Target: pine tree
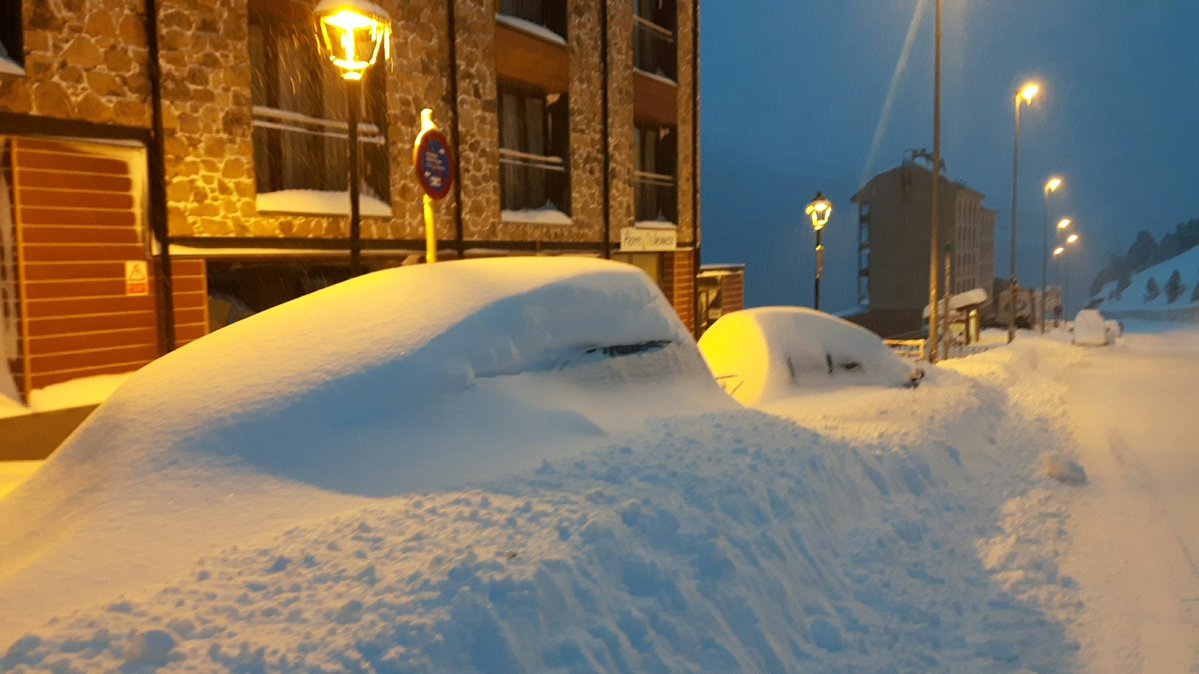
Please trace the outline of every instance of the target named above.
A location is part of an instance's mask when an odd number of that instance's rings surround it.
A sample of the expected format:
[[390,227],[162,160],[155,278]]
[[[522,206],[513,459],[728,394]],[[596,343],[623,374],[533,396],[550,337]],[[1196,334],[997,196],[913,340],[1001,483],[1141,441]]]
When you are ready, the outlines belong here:
[[[1199,280],[1194,284],[1191,296],[1191,303],[1199,302]],[[1197,274],[1197,278],[1199,278],[1199,274]]]
[[1167,303],[1174,303],[1178,298],[1184,292],[1185,288],[1181,281],[1181,274],[1176,268],[1167,280],[1165,287],[1165,292]]
[[1160,292],[1159,286],[1153,277],[1149,277],[1146,285],[1146,289],[1143,298],[1145,302],[1151,302],[1159,296]]

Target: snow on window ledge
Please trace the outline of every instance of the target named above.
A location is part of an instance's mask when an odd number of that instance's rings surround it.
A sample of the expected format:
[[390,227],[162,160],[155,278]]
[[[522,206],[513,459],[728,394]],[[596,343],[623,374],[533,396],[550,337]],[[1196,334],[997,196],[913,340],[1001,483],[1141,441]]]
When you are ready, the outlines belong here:
[[495,18],[497,22],[514,29],[549,42],[565,46],[567,45],[567,40],[557,33],[544,26],[518,17],[496,13]]
[[642,229],[676,229],[679,227],[676,223],[666,220],[658,219],[660,220],[654,220],[636,221],[634,224],[635,228]]
[[547,205],[539,209],[501,210],[501,221],[511,223],[541,224],[552,225],[569,225],[574,224],[570,216],[557,209]]
[[634,73],[644,76],[648,78],[662,82],[676,88],[678,84],[675,80],[664,74],[657,74],[646,71],[639,68],[634,68]]
[[[257,208],[260,213],[283,213],[333,215],[348,216],[350,211],[349,196],[348,191],[325,191],[291,189],[257,194]],[[360,194],[360,212],[362,216],[375,217],[394,217],[391,206],[379,199],[365,194]]]
[[26,76],[26,72],[23,67],[22,67],[10,58],[0,54],[0,75]]

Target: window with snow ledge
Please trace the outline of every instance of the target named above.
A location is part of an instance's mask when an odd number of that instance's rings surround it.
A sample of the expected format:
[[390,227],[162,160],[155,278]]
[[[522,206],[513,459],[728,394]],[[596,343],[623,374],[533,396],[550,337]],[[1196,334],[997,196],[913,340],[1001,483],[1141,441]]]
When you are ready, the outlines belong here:
[[677,6],[675,0],[634,0],[634,67],[638,70],[677,82]]
[[21,8],[23,3],[19,0],[5,0],[0,6],[0,74],[21,75],[25,74],[24,67],[23,29]]
[[567,37],[567,0],[499,0],[498,7],[497,20],[513,27],[553,41],[564,41]]
[[[499,94],[501,208],[507,213],[503,219],[510,221],[520,216],[524,222],[543,222],[551,211],[557,211],[557,224],[570,224],[569,131],[568,99],[565,94],[538,92],[500,79],[498,84]],[[531,221],[536,212],[542,213]]]
[[637,226],[674,226],[678,219],[676,176],[677,166],[677,128],[672,126],[661,127],[639,123],[635,125],[635,150],[637,158],[637,169],[634,174]]
[[[251,0],[249,16],[253,111],[253,145],[258,194],[265,195],[302,191],[306,193],[345,193],[348,157],[347,88],[334,67],[322,59],[315,46],[310,15],[301,4]],[[370,69],[356,90],[361,92],[358,137],[362,201],[387,203],[390,191],[386,128],[386,68]],[[345,213],[349,206],[341,206],[330,213]]]

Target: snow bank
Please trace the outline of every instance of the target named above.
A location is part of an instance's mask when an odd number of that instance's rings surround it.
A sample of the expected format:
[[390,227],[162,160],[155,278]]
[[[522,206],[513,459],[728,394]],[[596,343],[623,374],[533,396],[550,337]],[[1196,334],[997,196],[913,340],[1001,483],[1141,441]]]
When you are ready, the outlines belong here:
[[834,316],[805,308],[789,307],[766,307],[735,312],[722,316],[700,339],[699,348],[712,372],[734,398],[746,405],[754,405],[792,394],[802,388],[850,385],[909,385],[914,379],[913,368],[892,353],[875,333]]
[[407,267],[375,273],[316,292],[218,331],[146,366],[110,397],[31,480],[0,503],[0,578],[0,605],[27,608],[53,599],[35,588],[53,582],[65,596],[157,579],[215,548],[302,519],[361,505],[362,499],[439,488],[535,467],[547,457],[572,454],[602,442],[606,433],[642,426],[653,415],[728,409],[734,406],[711,379],[688,332],[651,280],[636,268],[618,263],[570,258],[508,258]]

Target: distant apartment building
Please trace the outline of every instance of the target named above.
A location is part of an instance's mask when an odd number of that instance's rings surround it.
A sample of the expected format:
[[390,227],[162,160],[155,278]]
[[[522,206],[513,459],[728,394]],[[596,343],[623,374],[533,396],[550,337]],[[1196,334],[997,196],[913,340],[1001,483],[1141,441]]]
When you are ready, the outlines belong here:
[[[851,319],[885,336],[913,333],[922,330],[922,312],[929,302],[929,284],[932,171],[910,158],[900,166],[875,176],[851,199],[858,207],[859,230],[858,301],[861,311]],[[954,294],[981,287],[990,292],[994,272],[995,211],[983,206],[984,195],[962,184],[941,177],[939,242],[952,251],[951,284]],[[943,288],[944,260],[942,256],[939,270]]]
[[[0,300],[4,305],[6,355],[22,392],[81,376],[127,371],[228,322],[348,277],[346,88],[317,50],[311,0],[96,0],[83,3],[10,0],[0,16],[0,194]],[[363,259],[368,270],[422,262],[425,249],[421,194],[412,166],[412,144],[426,106],[454,145],[457,181],[450,195],[435,206],[441,260],[510,255],[576,255],[613,258],[638,266],[655,279],[686,325],[698,326],[699,201],[697,0],[374,0],[392,18],[391,59],[367,72],[362,84],[360,133]]]

